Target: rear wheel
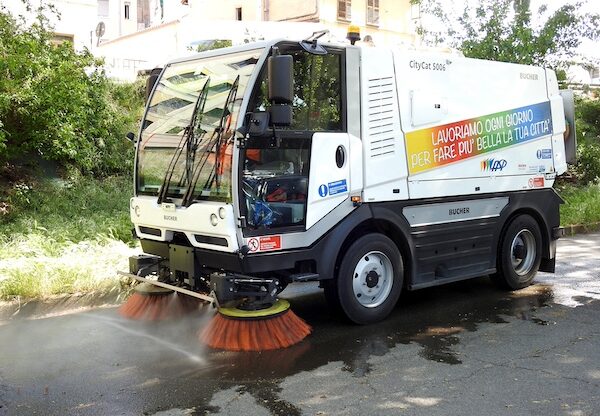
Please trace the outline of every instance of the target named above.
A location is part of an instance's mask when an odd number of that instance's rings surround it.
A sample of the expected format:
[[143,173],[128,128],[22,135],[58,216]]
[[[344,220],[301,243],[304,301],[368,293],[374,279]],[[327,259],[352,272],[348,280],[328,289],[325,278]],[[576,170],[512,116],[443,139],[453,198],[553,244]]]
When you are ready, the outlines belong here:
[[387,317],[396,304],[401,292],[403,281],[403,264],[400,252],[394,242],[384,235],[378,234],[369,234],[360,238],[352,244],[345,254],[340,265],[336,280],[325,283],[325,294],[329,303],[338,308],[353,322],[359,324],[366,324],[379,321]]
[[497,273],[491,277],[499,285],[504,288],[512,290],[520,289],[529,286],[538,270],[541,262],[542,242],[541,232],[537,221],[532,217],[528,215],[520,215],[511,221],[502,239],[497,262]]

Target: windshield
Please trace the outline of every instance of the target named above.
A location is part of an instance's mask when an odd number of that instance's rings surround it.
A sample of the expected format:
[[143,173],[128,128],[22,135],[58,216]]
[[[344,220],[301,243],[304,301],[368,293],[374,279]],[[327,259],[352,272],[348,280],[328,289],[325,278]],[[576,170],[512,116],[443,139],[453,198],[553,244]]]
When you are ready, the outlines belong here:
[[236,125],[239,109],[249,79],[263,50],[246,52],[201,59],[168,65],[157,85],[144,120],[138,151],[137,170],[137,193],[145,195],[158,195],[164,183],[164,197],[181,198],[192,195],[193,199],[231,200],[231,165],[233,145],[233,131]]

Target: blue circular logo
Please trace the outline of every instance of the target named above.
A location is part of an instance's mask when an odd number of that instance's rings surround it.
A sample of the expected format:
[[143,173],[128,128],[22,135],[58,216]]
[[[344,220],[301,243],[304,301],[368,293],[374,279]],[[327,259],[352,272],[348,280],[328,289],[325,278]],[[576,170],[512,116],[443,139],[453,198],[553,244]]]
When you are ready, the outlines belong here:
[[323,197],[327,196],[328,192],[328,187],[324,184],[322,184],[319,188],[318,190],[321,197]]

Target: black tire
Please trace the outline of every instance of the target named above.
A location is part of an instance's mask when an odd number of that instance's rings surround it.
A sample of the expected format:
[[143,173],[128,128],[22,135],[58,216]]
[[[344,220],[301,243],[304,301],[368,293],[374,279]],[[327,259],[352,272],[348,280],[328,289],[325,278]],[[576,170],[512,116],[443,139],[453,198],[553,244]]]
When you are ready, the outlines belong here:
[[[500,243],[497,261],[497,273],[491,276],[495,283],[502,288],[512,290],[522,289],[530,285],[540,266],[542,249],[542,237],[539,225],[535,219],[529,215],[522,214],[512,220],[506,229]],[[531,252],[533,248],[536,252]]]
[[349,320],[357,324],[367,324],[381,321],[390,314],[397,302],[402,289],[404,276],[402,256],[394,242],[384,235],[374,233],[363,236],[353,243],[346,252],[342,260],[335,280],[325,283],[325,296],[334,309],[340,309]]

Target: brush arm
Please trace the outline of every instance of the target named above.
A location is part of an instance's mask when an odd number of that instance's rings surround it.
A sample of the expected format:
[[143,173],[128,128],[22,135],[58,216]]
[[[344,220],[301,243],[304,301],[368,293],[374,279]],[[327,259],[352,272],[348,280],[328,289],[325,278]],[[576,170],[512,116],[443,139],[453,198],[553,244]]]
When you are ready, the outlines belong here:
[[154,285],[175,291],[183,294],[197,298],[212,304],[215,303],[215,298],[204,294],[199,293],[183,288],[155,280],[139,276],[129,273],[118,271],[117,274],[124,276],[143,282],[149,283]]

